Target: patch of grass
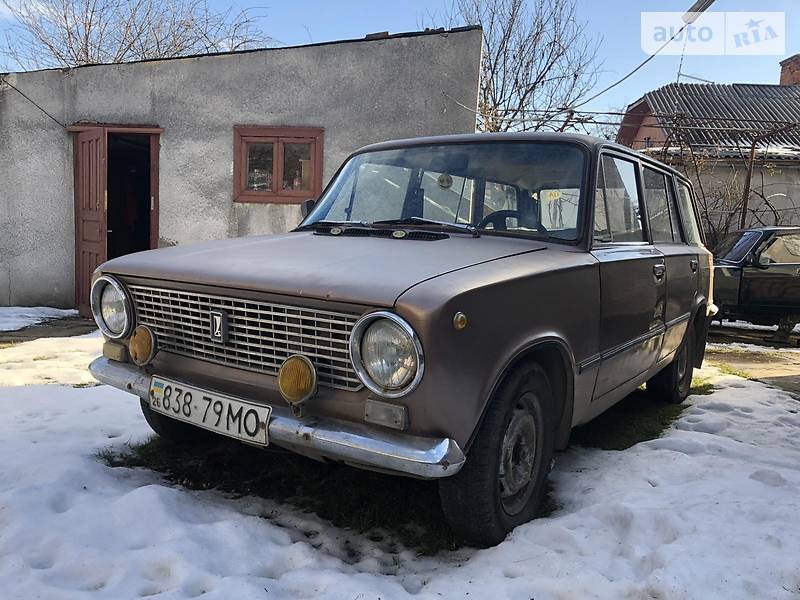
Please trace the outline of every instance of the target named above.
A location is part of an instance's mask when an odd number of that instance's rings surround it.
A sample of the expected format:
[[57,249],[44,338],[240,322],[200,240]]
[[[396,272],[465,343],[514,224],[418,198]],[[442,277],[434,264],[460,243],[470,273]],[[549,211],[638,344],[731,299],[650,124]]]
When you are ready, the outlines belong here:
[[32,358],[32,361],[42,361],[50,359],[52,357],[46,356],[36,356]]
[[743,370],[734,367],[724,362],[718,361],[710,361],[710,365],[711,364],[718,369],[724,374],[732,375],[740,377],[746,379],[752,379],[752,376],[747,372]]
[[714,389],[714,385],[707,380],[709,379],[698,377],[693,378],[689,393],[691,395],[707,395],[713,393]]
[[[217,489],[238,496],[253,495],[290,504],[299,509],[312,512],[336,526],[370,534],[381,535],[376,530],[383,530],[404,545],[426,555],[459,548],[462,543],[445,523],[439,501],[437,483],[374,473],[336,464],[323,464],[276,448],[256,449],[237,442],[223,439],[209,445],[189,447],[172,444],[156,436],[140,444],[128,446],[122,451],[106,449],[97,453],[97,458],[111,467],[141,467],[159,472],[170,482],[195,490]],[[546,503],[548,512],[553,510],[552,503]]]
[[17,342],[0,342],[0,350],[12,347],[12,346],[16,345]]
[[682,412],[686,406],[663,403],[653,400],[646,391],[639,389],[590,422],[572,430],[571,444],[607,450],[624,450],[640,442],[658,438]]

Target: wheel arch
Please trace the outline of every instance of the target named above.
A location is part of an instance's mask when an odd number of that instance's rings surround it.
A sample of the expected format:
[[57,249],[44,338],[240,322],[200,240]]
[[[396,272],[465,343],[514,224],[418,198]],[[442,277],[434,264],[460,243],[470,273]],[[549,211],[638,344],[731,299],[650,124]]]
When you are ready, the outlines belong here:
[[555,431],[556,449],[561,450],[567,446],[571,430],[574,406],[575,364],[573,355],[567,343],[561,337],[549,336],[531,342],[520,348],[510,357],[499,371],[491,387],[480,418],[476,424],[466,446],[467,452],[483,422],[486,411],[499,385],[511,372],[529,362],[534,362],[540,365],[547,375],[554,394],[556,417],[553,424]]

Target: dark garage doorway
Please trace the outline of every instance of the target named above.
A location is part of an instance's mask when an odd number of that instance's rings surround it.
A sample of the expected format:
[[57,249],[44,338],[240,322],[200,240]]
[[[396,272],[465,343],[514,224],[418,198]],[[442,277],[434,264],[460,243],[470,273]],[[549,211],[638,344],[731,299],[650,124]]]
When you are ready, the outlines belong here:
[[150,248],[150,135],[142,134],[109,133],[107,139],[107,151],[108,155],[107,186],[108,203],[107,216],[107,260]]

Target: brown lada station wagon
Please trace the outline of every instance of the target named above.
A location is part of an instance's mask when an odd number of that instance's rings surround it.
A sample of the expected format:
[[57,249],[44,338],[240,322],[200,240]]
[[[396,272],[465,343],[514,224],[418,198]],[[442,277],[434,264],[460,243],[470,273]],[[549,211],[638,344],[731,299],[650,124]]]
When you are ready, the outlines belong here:
[[701,363],[711,304],[711,257],[702,244],[690,184],[677,172],[629,149],[586,136],[559,134],[483,134],[424,138],[381,143],[358,150],[345,162],[301,225],[288,234],[225,240],[149,251],[110,260],[96,271],[91,294],[94,317],[108,341],[90,369],[98,380],[138,395],[145,418],[156,433],[177,442],[192,443],[208,430],[258,446],[274,444],[314,458],[395,474],[439,480],[441,503],[450,526],[468,542],[484,546],[499,543],[511,529],[535,516],[556,451],[567,446],[571,428],[594,418],[642,384],[668,402],[681,402],[688,394],[693,368]]

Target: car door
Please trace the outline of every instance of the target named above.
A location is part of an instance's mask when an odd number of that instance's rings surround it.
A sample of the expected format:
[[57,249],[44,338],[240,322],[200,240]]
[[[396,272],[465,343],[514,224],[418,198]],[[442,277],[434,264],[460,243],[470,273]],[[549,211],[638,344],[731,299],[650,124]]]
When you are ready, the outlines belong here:
[[747,312],[755,312],[779,315],[788,314],[800,314],[800,231],[777,232],[758,252],[753,265],[744,268],[740,292],[740,303]]
[[763,232],[754,230],[730,232],[714,250],[714,299],[723,317],[737,314],[739,310],[739,298],[742,276],[747,257],[761,240]]
[[666,294],[666,268],[664,257],[646,238],[646,212],[642,209],[638,161],[620,155],[605,152],[600,156],[595,207],[594,241],[592,253],[599,262],[601,285],[601,315],[599,349],[601,361],[593,398],[597,399],[645,373],[654,365],[660,353],[664,330],[664,314]]
[[643,165],[642,170],[643,193],[648,217],[650,238],[656,248],[663,254],[666,268],[666,298],[664,319],[665,331],[664,339],[658,360],[668,357],[680,346],[688,326],[698,287],[698,276],[699,262],[697,246],[691,246],[685,241],[680,224],[672,175],[648,165]]

